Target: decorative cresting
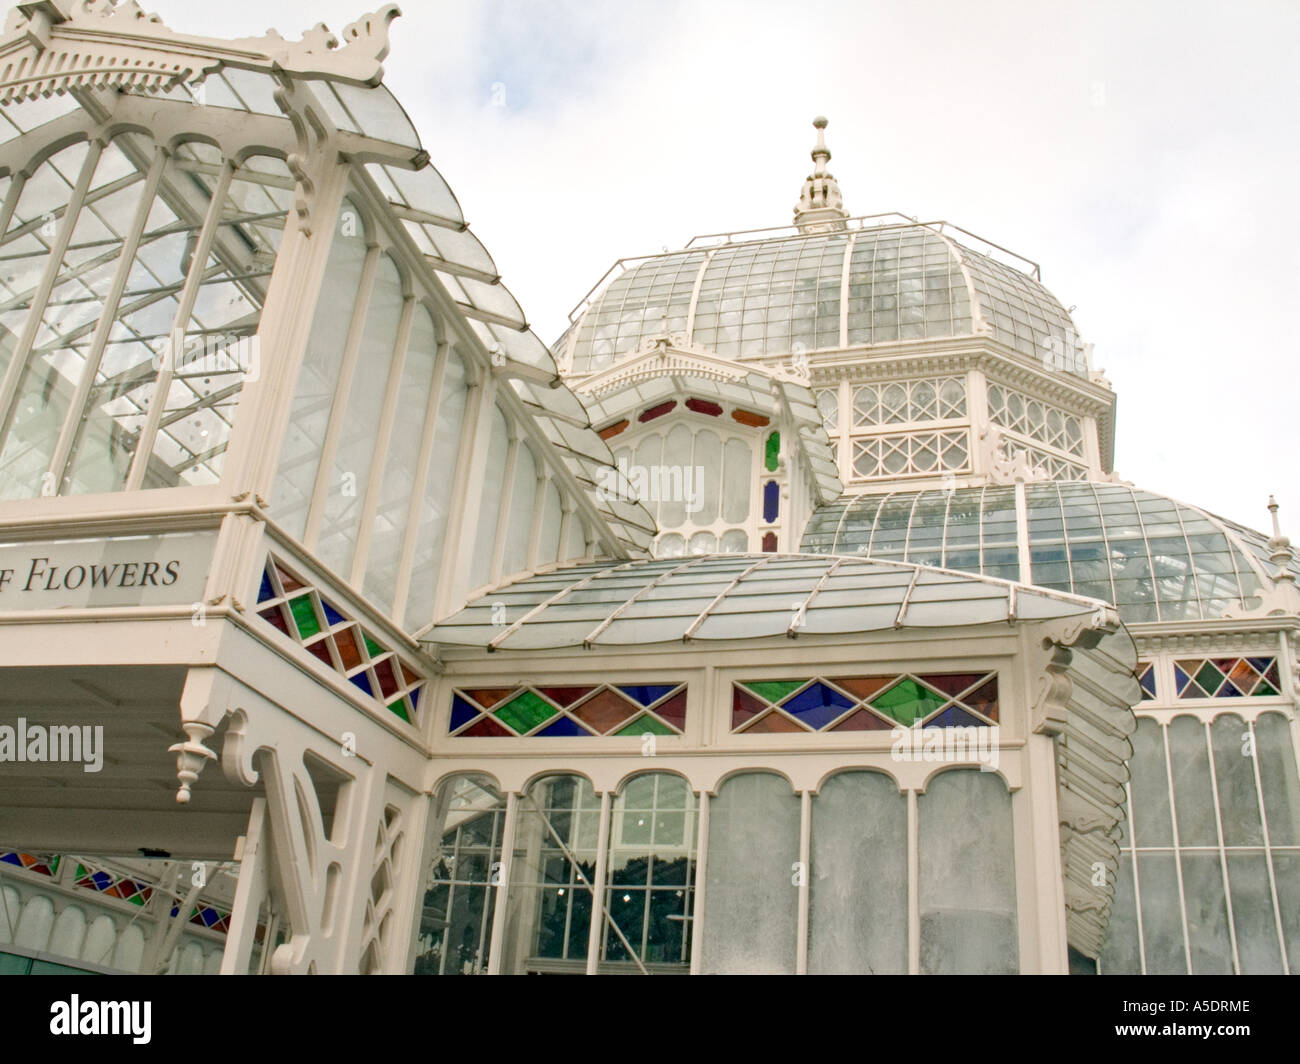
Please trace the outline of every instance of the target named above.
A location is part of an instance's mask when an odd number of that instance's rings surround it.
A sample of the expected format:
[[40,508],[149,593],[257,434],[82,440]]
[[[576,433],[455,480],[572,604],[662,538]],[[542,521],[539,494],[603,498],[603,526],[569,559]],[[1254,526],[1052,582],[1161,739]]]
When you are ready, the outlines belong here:
[[1269,560],[1277,569],[1270,586],[1259,593],[1259,605],[1253,608],[1247,608],[1242,601],[1234,602],[1225,613],[1226,617],[1237,618],[1300,614],[1300,590],[1297,586],[1295,567],[1296,558],[1290,539],[1281,533],[1278,516],[1279,507],[1274,497],[1270,495],[1268,508],[1271,516],[1273,533],[1267,542]]
[[810,155],[815,163],[813,173],[806,178],[802,188],[799,204],[794,208],[794,221],[802,233],[810,233],[840,230],[845,228],[844,221],[849,215],[843,207],[843,198],[837,181],[825,166],[832,156],[825,143],[824,132],[829,120],[819,115],[812,123],[818,132],[817,143]]
[[147,14],[135,0],[37,0],[19,4],[9,14],[0,43],[0,103],[41,97],[75,88],[113,87],[162,93],[182,83],[194,83],[223,66],[268,73],[279,72],[309,78],[322,78],[369,86],[379,85],[383,75],[382,61],[389,51],[388,26],[401,10],[392,2],[344,27],[342,41],[322,23],[306,31],[300,41],[288,41],[272,29],[264,37],[222,40],[179,34],[166,27],[157,14]]
[[1056,738],[1057,792],[1068,943],[1086,956],[1097,957],[1104,939],[1119,868],[1121,823],[1125,815],[1127,782],[1136,720],[1131,708],[1141,702],[1141,688],[1135,675],[1137,656],[1133,640],[1112,613],[1110,622],[1099,624],[1076,618],[1055,623],[1041,646],[1042,667],[1031,711],[1031,730]]

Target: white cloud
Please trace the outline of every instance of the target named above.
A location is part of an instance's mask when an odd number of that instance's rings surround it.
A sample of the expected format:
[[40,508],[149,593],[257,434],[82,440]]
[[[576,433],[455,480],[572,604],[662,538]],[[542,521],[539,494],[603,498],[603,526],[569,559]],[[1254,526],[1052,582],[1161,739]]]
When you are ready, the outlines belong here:
[[[946,218],[1042,263],[1044,280],[1075,315],[1119,393],[1117,468],[1128,479],[1261,528],[1268,492],[1277,492],[1294,536],[1300,541],[1300,483],[1292,418],[1299,398],[1295,321],[1300,221],[1292,204],[1300,171],[1296,107],[1300,77],[1292,54],[1300,9],[1287,2],[1046,4],[1038,0],[848,3],[704,1],[633,5],[513,2],[408,4],[394,28],[387,83],[408,109],[427,147],[543,339],[556,339],[570,309],[615,259],[679,246],[695,233],[787,223],[809,163],[812,115],[826,113],[834,171],[855,214],[897,209],[924,218]],[[305,16],[288,0],[195,5],[169,1],[152,4],[176,30],[229,36],[259,33],[270,23],[290,37],[319,19],[338,31],[367,1],[321,0]]]

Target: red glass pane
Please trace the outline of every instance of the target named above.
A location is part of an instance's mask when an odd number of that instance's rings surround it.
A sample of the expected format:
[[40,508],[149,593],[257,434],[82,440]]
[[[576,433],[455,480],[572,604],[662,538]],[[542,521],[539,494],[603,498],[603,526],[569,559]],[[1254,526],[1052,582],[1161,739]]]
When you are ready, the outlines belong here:
[[762,551],[766,553],[774,553],[777,548],[777,538],[775,533],[769,532],[764,534],[762,541]]
[[865,709],[860,709],[831,727],[828,731],[869,731],[878,730],[889,731],[898,726],[895,722],[887,720]]
[[664,721],[680,731],[684,729],[687,701],[685,688],[677,694],[658,706],[653,712]]
[[468,696],[483,709],[490,709],[510,695],[516,692],[519,688],[502,688],[498,689],[474,689],[464,690],[460,693]]
[[330,654],[328,644],[328,639],[321,639],[307,647],[308,651],[333,669],[333,661]]
[[584,687],[555,687],[539,688],[540,693],[548,699],[558,705],[566,708],[597,689],[591,686]]
[[987,673],[963,674],[932,674],[918,675],[920,680],[931,687],[951,697],[955,697],[988,675]]
[[764,733],[781,733],[802,732],[806,730],[799,724],[787,717],[777,712],[773,711],[744,730],[745,734]]
[[644,423],[662,416],[672,411],[677,405],[676,401],[667,401],[647,409],[638,416],[638,421]]
[[964,704],[994,721],[998,721],[998,688],[997,677],[994,676],[962,700]]
[[463,736],[471,736],[475,737],[488,736],[508,736],[513,734],[491,717],[483,717],[471,727],[458,735]]
[[276,571],[283,589],[287,593],[297,590],[302,589],[305,585],[294,578],[282,569],[277,566]]
[[333,637],[345,670],[349,671],[360,665],[362,660],[356,637],[356,628],[348,628],[335,633]]
[[377,663],[373,667],[375,675],[378,680],[384,699],[389,699],[400,689],[393,669],[391,659],[387,659]]
[[406,686],[412,686],[420,682],[420,676],[402,664],[401,669],[402,675]]
[[746,692],[737,686],[733,686],[732,730],[736,730],[745,722],[756,716],[767,708],[765,704]]
[[685,404],[687,408],[697,413],[715,417],[721,415],[723,408],[718,404],[714,402],[695,398],[688,398]]
[[259,616],[270,623],[284,634],[289,635],[289,629],[278,605],[259,612]]
[[629,423],[628,419],[623,419],[602,429],[598,433],[602,440],[607,440],[621,433],[628,427]]
[[607,734],[639,712],[639,707],[633,705],[607,687],[572,711],[573,716],[600,734]]
[[830,682],[859,699],[866,700],[870,698],[896,679],[895,675],[875,676],[840,678],[831,678]]

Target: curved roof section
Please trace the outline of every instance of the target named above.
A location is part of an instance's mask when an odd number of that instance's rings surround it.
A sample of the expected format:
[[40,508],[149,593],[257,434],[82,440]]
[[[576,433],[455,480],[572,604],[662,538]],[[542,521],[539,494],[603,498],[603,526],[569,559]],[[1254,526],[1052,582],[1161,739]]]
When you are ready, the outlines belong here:
[[1277,570],[1268,559],[1267,538],[1196,508],[1154,493],[1116,484],[1046,482],[1025,484],[1027,542],[1019,535],[1014,486],[902,492],[846,498],[819,509],[810,521],[800,546],[804,552],[891,559],[989,575],[1114,602],[1126,623],[1220,618],[1235,601],[1244,603],[1261,591],[1261,572],[1271,577]]
[[1086,374],[1086,363],[1076,352],[1075,329],[1067,311],[1034,275],[950,239],[943,223],[906,223],[844,229],[837,232],[766,237],[652,256],[630,265],[593,298],[555,347],[571,374],[585,375],[608,367],[655,335],[681,335],[689,345],[729,357],[754,357],[820,349],[974,335],[990,336],[1031,357],[1062,350],[1070,371]]
[[[893,561],[799,555],[749,554],[704,556],[570,567],[538,575],[492,590],[428,631],[426,639],[434,643],[506,650],[540,650],[579,647],[622,647],[666,642],[724,640],[812,634],[850,634],[902,628],[951,627],[1093,615],[1099,627],[1115,621],[1111,608],[1096,600],[980,576]],[[504,629],[497,622],[502,604],[511,623]]]

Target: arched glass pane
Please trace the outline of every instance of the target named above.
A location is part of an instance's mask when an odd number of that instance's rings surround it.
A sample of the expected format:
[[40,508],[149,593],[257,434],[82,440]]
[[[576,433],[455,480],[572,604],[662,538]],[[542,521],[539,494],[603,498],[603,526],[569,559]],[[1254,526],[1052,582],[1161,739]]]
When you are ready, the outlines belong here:
[[496,871],[501,860],[506,799],[487,778],[459,775],[442,783],[433,806],[440,820],[421,911],[413,974],[482,974],[487,968],[496,890]]
[[736,524],[747,521],[750,515],[750,502],[753,458],[750,446],[742,440],[732,438],[727,441],[724,450],[724,459],[722,479],[722,517],[725,522]]
[[[221,206],[213,246],[206,263],[194,263],[191,268],[203,270],[190,320],[184,324],[184,354],[177,358],[143,484],[144,488],[216,482],[220,478],[242,388],[249,376],[260,371],[259,358],[249,339],[256,334],[274,260],[293,197],[290,172],[282,160],[258,156],[240,165],[233,176]],[[204,187],[209,198],[215,194],[216,176],[210,172],[190,176]],[[175,165],[184,170],[185,162],[179,153]]]
[[634,461],[628,471],[629,479],[642,504],[653,517],[658,521],[660,500],[658,471],[661,467],[663,451],[663,439],[656,435],[645,437],[637,446]]
[[1281,713],[1264,713],[1255,722],[1256,747],[1261,784],[1272,847],[1300,845],[1300,788],[1290,724]]
[[554,482],[548,479],[542,499],[542,513],[537,562],[541,565],[559,560],[560,535],[563,515],[562,502],[559,490]]
[[808,969],[810,974],[906,974],[908,967],[907,905],[908,897],[906,801],[895,783],[882,773],[843,772],[827,781],[812,801]]
[[713,532],[703,531],[692,535],[689,541],[688,552],[695,555],[715,553],[717,549],[717,539]]
[[1263,832],[1257,795],[1251,737],[1243,719],[1232,713],[1216,717],[1210,727],[1224,846],[1258,846],[1263,844]]
[[534,783],[520,800],[511,869],[509,901],[510,915],[501,971],[512,974],[531,972],[580,972],[585,970],[596,866],[600,804],[588,781],[578,776],[551,776]]
[[366,594],[386,609],[392,608],[410,506],[417,504],[414,484],[437,354],[437,338],[432,319],[424,306],[415,308],[408,345],[403,365],[398,402],[382,476],[381,494],[372,520],[364,586]]
[[347,397],[324,502],[323,519],[315,552],[335,573],[346,578],[350,570],[359,531],[361,512],[368,492],[377,487],[370,481],[377,426],[381,420],[403,306],[402,279],[391,257],[381,257],[365,313],[365,322]]
[[567,534],[567,543],[565,551],[565,560],[572,560],[585,557],[587,553],[587,545],[585,529],[581,518],[575,514],[570,519]]
[[366,253],[366,236],[356,221],[359,212],[345,200],[334,234],[326,270],[319,293],[311,330],[297,382],[272,500],[274,519],[292,535],[300,538],[304,532],[322,447],[330,416]]
[[749,536],[747,532],[737,529],[732,529],[725,532],[721,538],[720,549],[721,553],[746,553],[749,549]]
[[999,776],[977,770],[950,770],[933,779],[925,793],[918,797],[919,835],[920,968],[924,974],[1016,974],[1019,970],[1019,944],[1010,794]]
[[686,545],[684,537],[675,533],[668,533],[660,536],[656,544],[655,556],[660,558],[681,556],[685,553]]
[[421,502],[406,610],[405,625],[408,630],[415,630],[432,620],[434,602],[448,523],[449,509],[461,447],[468,390],[465,368],[457,351],[453,347],[448,354],[440,388],[433,444]]
[[[41,318],[17,383],[0,460],[0,498],[34,497],[53,490],[44,480],[83,371],[91,339],[102,313],[144,189],[143,176],[122,148],[127,147],[147,167],[154,151],[151,143],[143,137],[122,136],[105,147],[99,157],[83,205],[76,218],[48,300],[38,311]],[[85,144],[63,149],[39,168],[25,186],[11,226],[44,202],[47,211],[33,219],[39,223],[4,246],[6,284],[3,320],[6,327],[0,360],[7,363],[32,310],[32,301],[52,243],[61,229],[72,189],[86,156]],[[56,190],[61,198],[59,203],[47,202]]]
[[686,502],[682,489],[683,479],[692,461],[692,434],[688,428],[679,424],[668,433],[664,440],[664,449],[661,468],[648,470],[651,482],[659,485],[661,499],[658,520],[661,527],[670,528],[680,527],[686,521]]
[[607,923],[604,935],[602,961],[617,962],[604,970],[636,969],[630,958],[635,955],[647,966],[669,965],[684,974],[689,968],[695,873],[698,808],[696,798],[684,780],[670,773],[647,773],[631,779],[613,802],[613,819],[610,827],[606,901]]
[[699,932],[705,973],[715,974],[791,974],[795,971],[798,894],[793,877],[799,854],[801,801],[782,777],[768,773],[746,773],[727,779],[710,805],[705,911]]
[[688,509],[688,516],[696,525],[710,525],[717,519],[722,472],[722,446],[717,434],[704,429],[696,433],[693,465],[683,472],[683,483]]
[[506,532],[506,542],[502,569],[503,575],[518,573],[527,568],[529,544],[533,522],[537,478],[536,463],[530,448],[521,442],[518,447],[510,499],[510,509]]
[[484,467],[478,518],[474,527],[475,542],[470,577],[470,589],[480,588],[488,583],[491,578],[492,561],[501,507],[506,462],[509,448],[509,432],[506,418],[499,406],[493,406],[488,449]]

